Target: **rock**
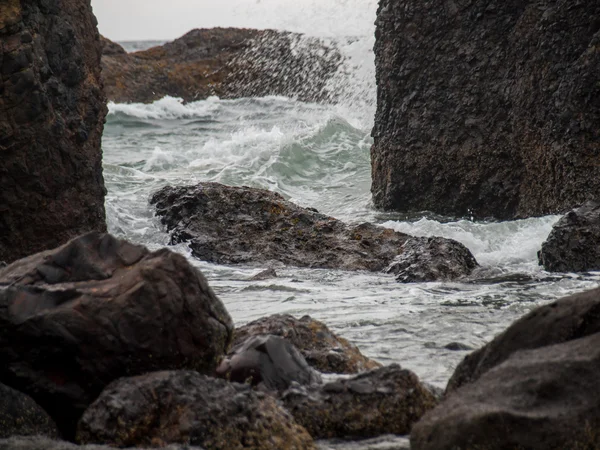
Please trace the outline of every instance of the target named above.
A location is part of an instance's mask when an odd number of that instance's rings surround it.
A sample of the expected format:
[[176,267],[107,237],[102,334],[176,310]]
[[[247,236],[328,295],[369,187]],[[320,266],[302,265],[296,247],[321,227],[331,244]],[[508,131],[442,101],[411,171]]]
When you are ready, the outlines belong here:
[[411,435],[411,450],[461,450],[480,449],[493,450],[516,449],[600,449],[600,435],[597,430],[600,419],[600,392],[597,388],[597,375],[600,368],[600,332],[560,344],[515,352],[501,364],[486,372],[475,382],[465,386],[453,393],[435,409],[427,413],[413,429]]
[[575,340],[596,333],[600,332],[600,288],[590,291],[569,296],[549,304],[537,308],[515,322],[511,326],[485,346],[466,356],[457,367],[447,385],[446,392],[450,393],[463,385],[474,382],[486,372],[506,360],[518,350],[533,349]]
[[455,240],[438,237],[412,237],[404,243],[402,253],[395,258],[385,272],[397,274],[397,280],[404,283],[412,282],[447,281],[468,276],[479,265],[469,250],[462,244]]
[[279,336],[269,335],[259,335],[250,337],[233,349],[217,368],[217,374],[231,381],[242,383],[248,383],[254,386],[262,383],[267,390],[282,391],[288,388],[294,382],[304,385],[322,382],[320,375],[308,365],[305,359],[292,344]]
[[27,255],[57,246],[82,233],[93,230],[102,231],[106,230],[104,206],[105,187],[103,182],[100,144],[104,121],[107,112],[100,71],[101,48],[96,23],[89,1],[60,0],[3,0],[0,12],[0,72],[2,81],[0,85],[0,221],[0,260],[10,262]]
[[348,438],[365,438],[385,434],[407,434],[424,413],[436,405],[434,397],[419,381],[415,374],[396,365],[392,364],[351,378],[334,381],[321,386],[313,386],[307,387],[295,385],[283,393],[282,400],[285,407],[294,417],[298,423],[305,427],[314,439],[339,437]]
[[187,443],[217,450],[255,449],[262,450],[315,449],[313,441],[306,431],[294,422],[291,416],[277,405],[274,399],[263,393],[253,391],[249,386],[204,376],[192,371],[162,371],[130,378],[124,378],[109,385],[84,414],[79,424],[77,438],[82,443],[102,443],[118,446],[148,445],[160,443]]
[[223,98],[234,98],[273,95],[285,95],[305,101],[322,100],[326,95],[325,84],[341,64],[342,58],[337,49],[325,44],[323,40],[293,33],[270,30],[262,30],[227,28],[194,29],[175,41],[146,50],[127,54],[114,51],[113,45],[106,45],[102,60],[105,87],[109,100],[117,102],[152,102],[167,95],[181,98],[187,101],[201,100],[213,95]]
[[101,43],[102,49],[102,56],[110,56],[126,54],[127,53],[123,47],[119,44],[112,41],[103,36],[100,36]]
[[269,279],[273,278],[277,278],[277,274],[275,270],[271,268],[264,270],[249,278],[249,281],[260,281]]
[[422,0],[381,0],[377,13],[375,55],[378,92],[372,155],[372,193],[375,206],[387,210],[416,211],[428,210],[438,214],[482,218],[512,219],[566,211],[588,200],[598,199],[600,191],[599,145],[600,141],[600,87],[597,76],[600,71],[599,32],[600,2],[579,0],[557,2],[553,0],[529,1],[476,0],[467,2]]
[[564,216],[554,225],[552,230],[538,254],[539,263],[544,266],[545,270],[553,272],[577,272],[596,271],[600,270],[600,202],[589,202],[584,205],[570,212]]
[[234,338],[234,346],[240,345],[251,336],[268,334],[280,336],[287,340],[297,348],[304,357],[309,365],[322,372],[329,373],[352,374],[379,367],[379,363],[363,356],[357,347],[341,337],[331,332],[325,324],[308,316],[297,319],[288,314],[275,314],[249,323],[235,329]]
[[65,437],[73,436],[76,423],[83,411],[111,381],[123,376],[139,374],[154,370],[188,368],[211,374],[230,343],[233,331],[232,321],[220,300],[213,293],[202,274],[190,265],[184,257],[164,249],[153,252],[106,234],[93,232],[75,239],[57,249],[33,255],[0,270],[0,381],[29,395],[50,414]]
[[473,348],[468,345],[458,342],[452,342],[445,345],[444,348],[448,350],[455,351],[466,351],[473,350]]
[[38,435],[42,435],[50,437],[58,437],[58,431],[55,424],[45,411],[28,396],[22,393],[8,387],[0,383],[0,439],[7,438],[11,436]]
[[[0,450],[114,450],[114,447],[102,445],[78,445],[63,441],[57,441],[42,437],[37,436],[35,437],[15,437],[8,439],[0,439]],[[200,447],[184,445],[169,445],[160,448],[163,450],[202,450]],[[136,447],[135,450],[152,450],[147,447]]]

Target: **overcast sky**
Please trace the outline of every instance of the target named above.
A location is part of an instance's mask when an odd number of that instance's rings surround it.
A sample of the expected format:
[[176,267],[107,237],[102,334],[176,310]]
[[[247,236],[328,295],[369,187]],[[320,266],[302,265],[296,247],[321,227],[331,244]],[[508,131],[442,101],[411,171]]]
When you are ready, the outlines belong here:
[[376,5],[376,0],[166,0],[91,0],[95,15],[98,19],[100,32],[107,37],[117,41],[128,40],[173,39],[182,35],[193,28],[205,28],[217,26],[224,26],[283,29],[317,35],[358,35],[373,24]]

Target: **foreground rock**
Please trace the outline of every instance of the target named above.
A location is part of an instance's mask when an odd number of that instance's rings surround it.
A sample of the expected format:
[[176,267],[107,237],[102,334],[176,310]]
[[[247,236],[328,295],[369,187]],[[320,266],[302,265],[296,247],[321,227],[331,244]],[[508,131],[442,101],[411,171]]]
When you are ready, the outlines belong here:
[[404,283],[413,282],[421,282],[451,280],[467,276],[479,265],[469,250],[462,244],[454,240],[438,237],[412,237],[404,243],[402,253],[398,255],[386,270],[387,273],[393,273],[397,275],[397,280]]
[[568,213],[555,224],[549,236],[543,244],[538,256],[539,261],[545,270],[553,272],[575,272],[596,271],[600,270],[600,202],[589,202],[582,206]]
[[259,392],[254,392],[249,386],[207,377],[192,371],[162,371],[131,378],[125,378],[111,384],[85,413],[78,427],[77,439],[83,443],[104,443],[116,446],[133,446],[166,443],[188,443],[216,450],[254,449],[263,450],[314,449],[313,441],[306,431],[294,422],[290,415],[278,406],[271,397]]
[[0,259],[9,262],[33,253],[57,246],[82,233],[93,230],[105,231],[104,195],[105,191],[102,172],[100,143],[106,111],[106,101],[100,76],[100,44],[95,20],[89,2],[38,0],[23,2],[16,0],[3,0],[0,10],[0,66],[2,80],[0,90],[0,225]]
[[443,3],[417,0],[382,0],[378,8],[375,53],[378,97],[372,153],[372,192],[375,205],[386,210],[419,211],[427,210],[446,215],[504,219],[542,215],[564,211],[598,197],[600,190],[600,165],[597,158],[600,141],[600,86],[597,81],[600,68],[599,40],[597,19],[600,15],[599,1],[584,2],[478,0],[466,2],[450,0]]
[[56,426],[47,413],[28,396],[4,385],[0,383],[0,439],[12,436],[39,435],[51,437],[58,437],[58,432]]
[[411,450],[457,450],[484,449],[488,450],[515,449],[600,449],[600,435],[597,430],[600,419],[600,392],[597,388],[598,372],[600,368],[600,332],[586,337],[555,345],[514,353],[503,363],[488,371],[475,382],[465,386],[451,395],[435,409],[427,414],[414,428],[411,434]]
[[305,101],[322,100],[326,95],[325,84],[338,68],[342,59],[338,51],[318,39],[291,33],[278,31],[228,28],[194,29],[173,42],[143,51],[128,54],[119,51],[117,45],[106,40],[102,62],[106,93],[109,99],[116,102],[152,102],[167,95],[181,98],[187,101],[201,100],[213,95],[223,98],[233,98],[275,95],[285,95]]
[[315,439],[336,437],[343,438],[365,438],[385,434],[407,434],[424,413],[434,407],[437,403],[433,396],[419,381],[415,374],[396,365],[391,365],[361,374],[353,378],[335,381],[324,385],[307,387],[295,386],[283,393],[282,400],[287,410],[291,412],[298,423],[305,427]]
[[343,338],[331,332],[325,324],[308,316],[297,319],[288,314],[275,314],[249,323],[235,329],[234,340],[234,346],[241,345],[248,337],[267,334],[280,336],[295,346],[305,358],[308,364],[321,372],[329,373],[352,374],[382,366],[377,362],[362,355],[358,348]]
[[201,183],[194,186],[174,187],[168,186],[155,193],[151,199],[162,222],[171,233],[171,244],[188,241],[193,255],[202,260],[221,264],[281,262],[288,265],[302,267],[378,271],[382,270],[400,253],[408,235],[366,223],[355,226],[349,226],[338,220],[310,209],[302,208],[285,200],[281,195],[267,190],[244,187],[232,187],[214,183]]
[[[8,439],[0,439],[0,450],[114,450],[114,447],[102,445],[77,445],[69,442],[53,440],[41,437],[15,437]],[[204,450],[200,447],[185,445],[169,445],[160,448],[163,450]],[[154,449],[157,447],[136,447],[135,450],[149,450]]]
[[506,330],[489,343],[480,349],[466,356],[457,367],[448,384],[446,392],[451,392],[463,385],[475,381],[487,371],[503,362],[518,350],[538,348],[574,340],[596,333],[600,332],[600,288],[590,291],[569,296],[547,305],[537,308],[514,323]]
[[63,434],[68,437],[74,432],[76,422],[85,408],[96,398],[107,384],[119,377],[162,369],[188,368],[211,374],[230,342],[233,330],[232,322],[223,305],[208,286],[204,277],[181,256],[164,249],[154,252],[102,233],[88,233],[57,249],[34,255],[0,270],[0,381],[32,396],[55,420]]

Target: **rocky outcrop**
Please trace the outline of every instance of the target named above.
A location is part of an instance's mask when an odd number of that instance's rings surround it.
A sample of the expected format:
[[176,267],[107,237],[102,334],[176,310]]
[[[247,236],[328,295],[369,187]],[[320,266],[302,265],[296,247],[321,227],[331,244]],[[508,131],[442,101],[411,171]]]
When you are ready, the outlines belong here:
[[559,220],[554,226],[550,234],[538,254],[539,263],[548,271],[555,272],[575,272],[596,271],[600,270],[600,202],[589,202],[579,208],[571,211]]
[[258,450],[299,450],[315,448],[312,439],[302,427],[296,424],[288,413],[279,407],[271,397],[263,393],[254,391],[247,385],[207,377],[192,371],[162,371],[131,378],[124,378],[111,384],[85,413],[79,424],[77,438],[81,443],[104,443],[116,446],[160,445],[166,443],[187,443],[217,450],[253,449]]
[[446,392],[451,392],[463,385],[474,382],[489,370],[505,361],[515,352],[526,349],[534,349],[575,340],[600,332],[600,288],[590,291],[569,296],[547,305],[537,308],[514,323],[506,330],[482,348],[466,356],[456,369],[448,384]]
[[280,262],[291,266],[351,270],[382,271],[401,252],[408,235],[367,223],[350,226],[332,217],[322,214],[311,208],[302,208],[285,200],[281,195],[267,190],[245,187],[232,187],[214,183],[200,183],[194,186],[165,187],[154,194],[151,199],[162,222],[171,234],[171,244],[188,241],[193,255],[202,260],[223,264]]
[[255,386],[260,384],[270,391],[282,391],[288,388],[294,382],[303,385],[318,384],[322,382],[320,375],[308,365],[305,359],[291,343],[281,337],[272,335],[259,335],[250,337],[232,350],[217,368],[217,374],[222,377],[234,382],[247,383]]
[[58,431],[55,424],[45,411],[28,396],[22,393],[8,387],[0,383],[0,439],[7,438],[13,436],[38,435],[53,437],[58,437]]
[[321,386],[294,386],[282,394],[282,400],[286,409],[291,412],[298,423],[305,427],[314,438],[363,438],[385,434],[407,434],[424,413],[434,407],[437,403],[432,395],[419,381],[415,374],[396,365],[391,365],[364,373],[352,378],[334,381]]
[[105,191],[102,172],[100,143],[106,111],[106,100],[100,76],[100,41],[89,0],[34,0],[23,2],[16,0],[3,0],[0,14],[0,154],[0,259],[9,262],[33,253],[60,245],[79,234],[92,230],[105,231],[104,195]]
[[235,329],[234,340],[234,346],[240,345],[251,336],[269,334],[279,336],[287,340],[297,348],[304,357],[309,365],[322,372],[328,373],[351,374],[382,366],[377,362],[362,355],[358,348],[343,338],[331,332],[325,324],[308,316],[297,319],[288,314],[275,314],[249,323]]
[[452,280],[468,276],[478,265],[470,251],[462,244],[452,239],[437,237],[412,237],[403,244],[402,253],[394,259],[385,272],[397,274],[397,280],[404,283]]
[[154,252],[103,233],[88,233],[57,249],[33,255],[0,270],[0,381],[28,394],[50,414],[66,437],[71,436],[82,412],[100,393],[107,384],[120,377],[156,370],[188,368],[211,374],[228,347],[233,331],[233,324],[223,305],[208,286],[204,277],[181,256],[164,249]]
[[600,70],[600,31],[597,19],[600,15],[600,2],[579,0],[507,1],[459,1],[381,0],[378,8],[375,51],[378,92],[372,156],[373,199],[376,206],[388,210],[417,211],[427,210],[446,215],[504,219],[542,215],[567,210],[597,197],[600,190],[600,87],[597,74]]
[[[41,437],[15,437],[8,439],[0,439],[0,450],[114,450],[114,447],[105,445],[77,445],[69,442],[53,440]],[[204,450],[200,447],[185,445],[173,445],[161,447],[161,450]],[[153,450],[157,447],[136,447],[135,450]]]
[[115,51],[114,45],[105,45],[102,63],[106,92],[109,99],[116,102],[152,102],[167,95],[181,98],[187,101],[201,100],[213,95],[223,98],[232,98],[274,95],[285,95],[307,101],[321,100],[325,97],[325,84],[338,68],[342,59],[339,52],[319,39],[286,32],[229,28],[194,29],[173,42],[143,51],[127,54]]
[[465,386],[455,392],[436,408],[428,413],[413,429],[411,435],[411,450],[460,450],[483,449],[489,450],[522,449],[558,450],[569,449],[600,449],[600,435],[597,428],[600,423],[600,392],[597,388],[597,375],[600,368],[600,333],[595,333],[590,336],[555,345],[513,353],[506,361],[485,373],[475,382]]

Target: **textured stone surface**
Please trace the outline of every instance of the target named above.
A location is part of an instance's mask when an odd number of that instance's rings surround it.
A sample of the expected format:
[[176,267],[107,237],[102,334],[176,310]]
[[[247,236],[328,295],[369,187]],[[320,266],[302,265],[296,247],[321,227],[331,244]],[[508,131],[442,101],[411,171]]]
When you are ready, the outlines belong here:
[[213,95],[223,98],[232,98],[274,95],[285,95],[307,101],[319,100],[326,96],[325,83],[334,74],[342,59],[337,49],[327,46],[322,40],[291,33],[278,31],[228,28],[194,29],[172,42],[143,51],[127,54],[117,52],[114,45],[105,45],[105,52],[102,58],[103,75],[105,79],[105,87],[109,100],[117,102],[152,102],[167,95],[182,98],[186,101],[201,100]]
[[75,239],[57,249],[33,255],[0,270],[0,381],[30,395],[50,414],[66,437],[72,437],[76,422],[83,411],[111,381],[120,377],[154,370],[188,368],[211,374],[228,347],[233,331],[233,324],[223,305],[211,290],[202,274],[190,265],[184,257],[163,249],[153,252],[105,234],[93,232]]
[[545,270],[555,272],[575,272],[596,271],[600,270],[600,202],[589,202],[581,207],[571,211],[561,218],[554,226],[549,236],[543,244],[538,256],[539,261]]
[[[15,437],[8,439],[0,439],[0,450],[114,450],[114,447],[102,445],[77,445],[69,442],[53,440],[41,437]],[[169,445],[160,448],[163,450],[204,450],[196,446],[182,445]],[[147,450],[154,449],[157,447],[135,447],[135,450]]]
[[555,302],[537,308],[512,324],[511,326],[485,346],[466,356],[457,367],[448,383],[446,392],[450,393],[461,386],[475,381],[487,371],[500,364],[516,351],[526,349],[533,349],[574,340],[600,332],[600,288],[563,298]]
[[268,334],[280,336],[290,342],[302,353],[308,364],[322,372],[329,373],[355,373],[379,367],[379,363],[362,355],[358,348],[343,338],[331,332],[325,324],[308,316],[297,319],[288,314],[276,314],[253,321],[235,329],[234,338],[234,346],[240,345],[250,336]]
[[188,443],[216,450],[239,450],[244,449],[267,450],[291,450],[314,449],[313,441],[304,428],[295,423],[291,416],[277,405],[273,398],[263,393],[253,391],[249,386],[207,377],[192,371],[162,371],[130,378],[124,378],[111,384],[85,413],[80,422],[77,435],[78,441],[84,443],[106,443],[116,446],[161,444],[168,443]]
[[378,11],[375,48],[378,91],[372,155],[373,199],[378,208],[408,211],[428,210],[445,215],[506,219],[540,215],[567,210],[599,196],[600,184],[600,86],[597,79],[600,68],[600,0],[487,1],[381,0]]
[[42,250],[55,247],[82,233],[93,230],[105,231],[104,197],[105,193],[101,162],[101,138],[106,110],[106,101],[100,76],[101,46],[89,0],[3,0],[0,12],[0,258],[8,262]]
[[56,426],[48,414],[27,395],[6,386],[0,383],[0,439],[7,438],[11,436],[40,435],[51,437],[58,437],[58,432]]
[[478,449],[493,450],[516,449],[562,450],[567,449],[600,449],[600,434],[597,429],[600,424],[600,392],[597,388],[598,372],[600,368],[600,332],[560,344],[515,352],[504,362],[485,373],[477,381],[454,392],[436,408],[428,413],[413,429],[411,435],[411,450],[465,450]]

